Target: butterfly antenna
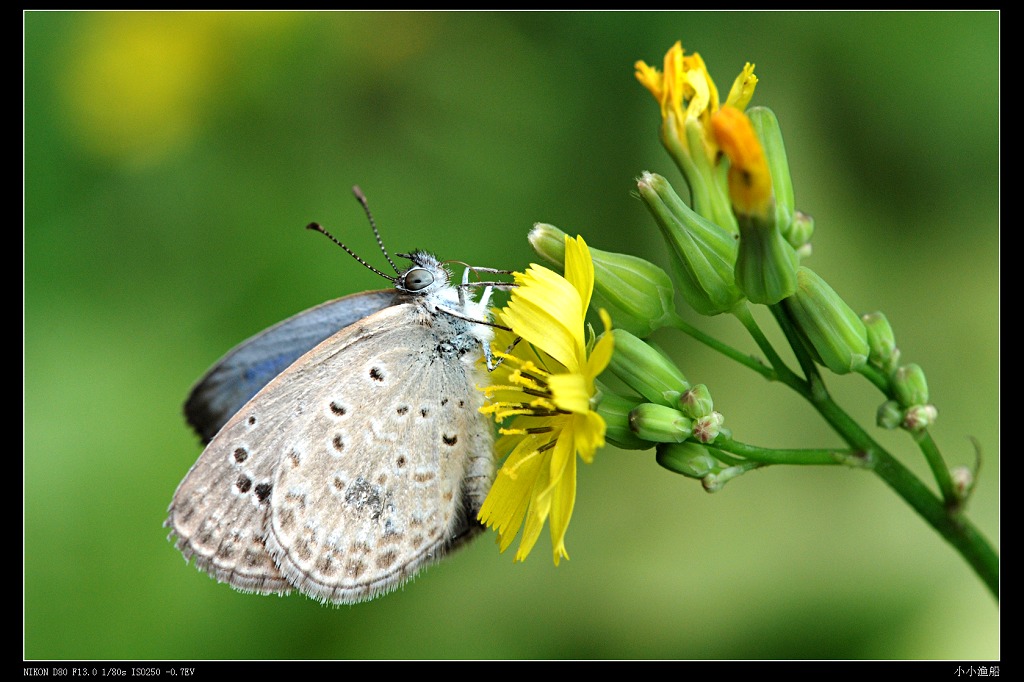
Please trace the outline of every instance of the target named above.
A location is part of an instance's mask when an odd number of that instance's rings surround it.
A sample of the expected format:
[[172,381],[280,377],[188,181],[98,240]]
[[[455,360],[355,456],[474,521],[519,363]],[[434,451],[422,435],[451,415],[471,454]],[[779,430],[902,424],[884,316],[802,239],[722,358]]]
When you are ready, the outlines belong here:
[[356,260],[365,267],[386,279],[395,283],[397,278],[389,275],[374,267],[364,260],[348,247],[336,238],[318,223],[313,222],[307,225],[307,229],[313,230],[319,232],[327,237],[337,245],[343,249]]
[[355,196],[363,208],[379,245],[388,262],[390,263],[397,274],[401,272],[391,259],[384,245],[369,207],[367,199],[358,185],[354,185],[352,189]]

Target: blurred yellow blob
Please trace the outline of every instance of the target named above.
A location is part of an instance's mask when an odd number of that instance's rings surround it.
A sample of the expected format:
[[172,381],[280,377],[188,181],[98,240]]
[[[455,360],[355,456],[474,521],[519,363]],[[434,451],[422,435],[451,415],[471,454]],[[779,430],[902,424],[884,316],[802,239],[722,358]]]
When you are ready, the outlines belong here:
[[204,125],[204,111],[210,109],[211,98],[235,61],[231,58],[239,41],[253,40],[292,21],[291,13],[163,12],[98,12],[83,20],[81,36],[70,47],[61,92],[67,110],[62,112],[74,139],[91,154],[130,164],[148,164],[190,144]]
[[200,121],[200,103],[210,89],[213,73],[210,51],[210,15],[180,13],[104,13],[93,16],[92,27],[73,50],[63,89],[68,105],[66,117],[77,140],[92,153],[115,160],[142,162],[152,161],[192,140]]

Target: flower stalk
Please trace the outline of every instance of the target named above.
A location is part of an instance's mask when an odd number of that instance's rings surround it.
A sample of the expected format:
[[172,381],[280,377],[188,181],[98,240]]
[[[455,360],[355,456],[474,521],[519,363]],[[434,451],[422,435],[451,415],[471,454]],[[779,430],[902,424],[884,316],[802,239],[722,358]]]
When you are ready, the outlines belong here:
[[[565,538],[575,501],[577,460],[590,464],[606,442],[628,450],[654,449],[660,467],[698,481],[710,493],[748,472],[768,466],[842,466],[872,471],[960,553],[998,600],[999,556],[963,512],[978,479],[978,467],[948,467],[927,428],[937,419],[923,368],[902,362],[893,327],[881,312],[860,316],[820,275],[799,262],[810,255],[815,220],[798,210],[780,124],[773,112],[763,107],[747,108],[757,82],[751,63],[744,67],[723,103],[699,53],[686,54],[678,42],[666,54],[660,70],[638,60],[635,77],[655,97],[661,112],[660,139],[689,186],[688,204],[661,175],[644,171],[637,180],[638,193],[664,239],[670,272],[632,255],[592,249],[551,225],[537,223],[530,235],[531,246],[547,261],[562,268],[564,276],[535,264],[515,277],[517,286],[495,320],[512,332],[498,331],[492,353],[503,362],[492,374],[483,410],[499,423],[498,454],[505,459],[478,518],[497,532],[502,552],[520,537],[516,561],[527,558],[545,525],[549,526],[554,564],[567,557]],[[672,357],[646,339],[665,328],[679,331],[804,398],[842,440],[843,447],[780,449],[751,444],[734,438],[706,383],[692,385]],[[875,427],[906,430],[930,468],[938,495],[832,399],[826,379],[829,372],[866,380],[882,394]],[[746,330],[764,361],[721,341],[683,319],[675,307],[680,301],[702,317],[730,313]],[[766,305],[790,349],[781,353],[750,312],[753,305]],[[585,322],[592,301],[599,302],[602,333],[596,335]],[[796,358],[793,368],[782,357]]]

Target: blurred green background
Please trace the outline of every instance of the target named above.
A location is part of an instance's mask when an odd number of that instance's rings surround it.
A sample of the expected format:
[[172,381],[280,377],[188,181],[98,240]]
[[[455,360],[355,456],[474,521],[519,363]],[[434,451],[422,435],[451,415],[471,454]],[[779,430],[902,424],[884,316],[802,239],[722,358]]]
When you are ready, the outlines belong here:
[[[25,13],[25,238],[24,657],[34,659],[459,658],[999,658],[999,607],[959,556],[873,474],[839,468],[772,468],[739,478],[714,495],[655,465],[653,453],[605,451],[582,470],[568,545],[572,560],[553,567],[546,532],[526,564],[515,564],[486,537],[387,597],[354,607],[326,608],[309,599],[243,596],[186,566],[161,527],[173,490],[202,450],[180,415],[191,382],[237,341],[295,312],[346,293],[383,286],[379,279],[304,225],[318,220],[373,263],[380,259],[350,186],[362,185],[392,252],[420,247],[476,264],[521,268],[534,259],[524,237],[535,220],[584,234],[591,245],[665,261],[658,231],[633,192],[633,177],[648,169],[683,183],[657,140],[658,106],[632,76],[635,59],[658,65],[675,39],[703,56],[723,93],[747,60],[761,79],[753,102],[775,109],[785,135],[799,206],[818,221],[810,264],[858,311],[885,310],[906,360],[924,366],[940,419],[933,432],[951,464],[971,464],[975,437],[985,458],[969,517],[999,546],[998,338],[998,13],[101,13]],[[828,446],[840,443],[800,400],[674,333],[656,336],[694,382],[708,383],[736,438],[771,446]],[[880,397],[858,377],[832,380],[839,401],[869,426]],[[926,477],[920,455],[903,433],[877,433],[905,464]],[[752,352],[754,347],[731,318],[695,319],[702,327]]]

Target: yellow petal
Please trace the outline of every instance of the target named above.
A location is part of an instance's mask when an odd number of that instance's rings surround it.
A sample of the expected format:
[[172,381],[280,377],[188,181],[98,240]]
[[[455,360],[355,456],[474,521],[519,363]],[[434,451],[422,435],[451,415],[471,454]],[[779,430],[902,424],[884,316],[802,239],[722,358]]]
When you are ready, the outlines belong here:
[[664,60],[664,66],[663,87],[661,105],[663,119],[667,119],[669,112],[674,113],[678,120],[682,120],[682,103],[685,95],[684,88],[685,73],[684,60],[684,51],[679,40],[666,53]]
[[520,544],[515,557],[516,561],[523,561],[528,555],[538,539],[544,523],[548,516],[551,502],[551,495],[536,492],[549,488],[548,467],[541,466],[534,487],[534,492],[527,511]]
[[567,235],[565,241],[565,279],[571,283],[578,293],[581,303],[581,310],[586,311],[589,307],[594,284],[594,265],[588,247],[580,235],[574,240]]
[[712,119],[712,126],[719,145],[730,161],[728,176],[729,195],[736,211],[749,215],[766,215],[770,209],[773,193],[771,177],[762,146],[747,115],[735,107],[727,106],[716,112]]
[[734,81],[726,101],[726,106],[731,106],[743,111],[751,100],[758,80],[754,73],[754,65],[750,63],[746,63],[744,68]]
[[582,360],[581,349],[585,347],[583,336],[583,319],[585,311],[577,291],[569,281],[546,268],[531,266],[528,271],[530,277],[521,278],[522,285],[512,292],[508,306],[502,311],[502,319],[522,338],[545,351],[570,371],[578,371]]
[[592,411],[584,414],[572,415],[574,425],[571,429],[574,439],[575,450],[584,461],[591,463],[597,450],[605,445],[605,435],[607,426],[602,416]]
[[548,384],[551,390],[555,405],[560,409],[571,412],[584,413],[590,410],[590,400],[592,393],[592,386],[582,374],[566,374],[554,374],[549,379]]
[[496,529],[501,536],[501,551],[505,551],[518,531],[522,523],[531,497],[535,488],[538,475],[544,471],[544,457],[534,449],[530,448],[528,438],[510,455],[505,465],[496,477],[493,485],[478,514],[478,519],[487,526]]
[[686,117],[691,118],[699,118],[706,112],[713,111],[717,104],[717,91],[702,59],[699,54],[695,53],[685,58],[685,66],[684,85],[689,100],[686,107]]
[[551,536],[553,552],[553,559],[556,567],[562,557],[568,558],[568,554],[565,548],[565,537],[573,511],[576,493],[576,459],[574,454],[569,459],[553,492],[551,508],[548,522]]
[[636,78],[641,84],[651,92],[654,97],[660,104],[662,96],[663,84],[663,79],[661,73],[655,68],[648,65],[643,60],[638,60],[634,65]]
[[[587,361],[584,373],[588,380],[592,381],[604,371],[610,362],[614,349],[614,338],[611,334],[605,333],[596,343]],[[602,320],[605,325],[605,332],[608,332],[611,326],[609,317],[606,311],[602,309],[600,312]]]

